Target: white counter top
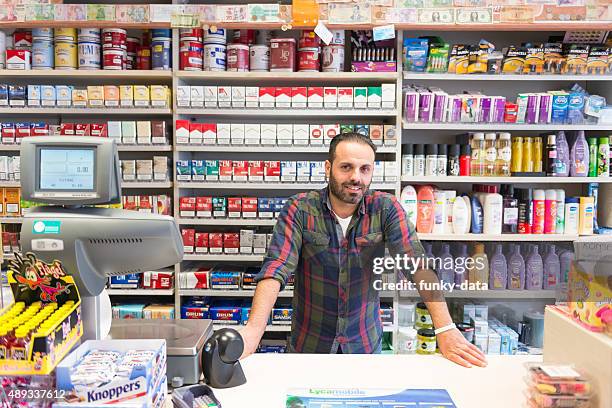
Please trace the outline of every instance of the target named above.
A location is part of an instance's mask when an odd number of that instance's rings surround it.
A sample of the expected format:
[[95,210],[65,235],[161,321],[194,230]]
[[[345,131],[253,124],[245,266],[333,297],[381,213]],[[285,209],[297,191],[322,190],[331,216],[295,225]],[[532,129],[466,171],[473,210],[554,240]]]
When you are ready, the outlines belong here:
[[240,387],[214,391],[224,408],[243,408],[247,406],[273,408],[281,408],[285,406],[286,393],[289,388],[315,387],[330,388],[358,387],[446,388],[458,408],[469,408],[489,406],[499,408],[514,408],[522,406],[525,400],[523,393],[525,370],[522,364],[527,361],[541,361],[541,356],[488,356],[489,367],[467,369],[450,362],[439,355],[431,356],[409,355],[319,355],[297,354],[255,354],[241,362],[248,382]]

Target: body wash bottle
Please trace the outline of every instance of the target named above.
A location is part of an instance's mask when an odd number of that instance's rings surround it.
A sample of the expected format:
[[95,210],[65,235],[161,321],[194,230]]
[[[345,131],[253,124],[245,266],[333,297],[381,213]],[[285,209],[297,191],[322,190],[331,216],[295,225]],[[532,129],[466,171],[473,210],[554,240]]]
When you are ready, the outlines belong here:
[[543,271],[543,261],[539,253],[539,249],[538,245],[534,245],[531,247],[531,251],[527,258],[525,265],[526,271],[526,290],[537,290],[542,289]]
[[570,250],[566,250],[559,254],[560,268],[560,283],[567,283],[572,262],[574,261],[574,252]]
[[556,215],[556,229],[555,234],[563,234],[565,230],[565,190],[561,189],[556,189],[557,212]]
[[503,248],[502,244],[497,244],[495,248],[496,248],[495,253],[491,258],[490,262],[489,275],[489,289],[493,289],[502,290],[506,288],[507,284],[507,272],[508,266],[507,261],[503,253]]
[[484,199],[483,206],[483,215],[484,219],[483,226],[483,230],[484,234],[498,235],[502,233],[503,203],[503,199],[501,195],[492,191],[496,191],[496,187],[490,186],[494,188],[489,188],[489,192],[483,195]]
[[570,170],[570,152],[566,137],[564,131],[559,131],[556,136],[557,148],[557,153],[559,161],[556,176],[563,177],[568,177]]
[[584,131],[579,131],[575,142],[572,147],[570,158],[570,175],[573,177],[587,177],[589,170],[589,146],[586,140],[584,135]]
[[555,245],[549,245],[543,259],[544,271],[543,285],[543,289],[548,290],[555,290],[560,280],[560,260],[558,256],[555,251]]
[[407,215],[408,221],[415,227],[417,223],[417,194],[415,189],[412,185],[408,185],[404,187],[400,196],[400,202]]
[[483,212],[481,204],[477,197],[473,195],[471,198],[471,232],[474,234],[482,234],[483,216]]
[[450,252],[450,244],[442,244],[442,250],[439,256],[441,262],[441,266],[438,272],[438,276],[439,280],[448,283],[453,283],[455,279],[454,272],[454,259]]
[[459,246],[458,256],[455,259],[455,284],[460,285],[464,283],[469,281],[469,273],[466,265],[469,258],[467,244],[461,243]]
[[520,250],[520,245],[512,244],[511,255],[509,256],[508,269],[508,277],[507,288],[510,290],[521,290],[525,288],[525,262]]
[[432,233],[434,222],[434,192],[433,187],[426,185],[424,186],[420,186],[417,193],[417,221],[416,228],[418,233]]
[[489,272],[489,263],[488,258],[485,252],[484,244],[479,243],[475,244],[475,248],[473,256],[474,263],[474,267],[470,269],[469,283],[473,283],[488,284]]
[[453,206],[452,215],[452,232],[455,234],[465,234],[469,231],[468,210],[465,202],[462,197],[458,197],[454,202]]

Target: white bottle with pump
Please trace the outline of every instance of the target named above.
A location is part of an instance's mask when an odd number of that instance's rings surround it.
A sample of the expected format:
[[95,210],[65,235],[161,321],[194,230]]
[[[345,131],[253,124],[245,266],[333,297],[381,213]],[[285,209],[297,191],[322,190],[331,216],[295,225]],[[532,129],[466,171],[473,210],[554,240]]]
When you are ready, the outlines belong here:
[[468,220],[469,216],[469,212],[465,201],[461,196],[454,201],[452,213],[452,232],[455,234],[465,234],[469,232],[470,222]]
[[415,189],[412,185],[408,185],[404,187],[400,196],[400,202],[407,214],[408,221],[411,223],[414,228],[416,228],[417,218],[417,194]]
[[503,217],[503,197],[497,193],[491,192],[483,195],[484,199],[483,204],[484,221],[483,222],[483,233],[497,235],[502,233]]

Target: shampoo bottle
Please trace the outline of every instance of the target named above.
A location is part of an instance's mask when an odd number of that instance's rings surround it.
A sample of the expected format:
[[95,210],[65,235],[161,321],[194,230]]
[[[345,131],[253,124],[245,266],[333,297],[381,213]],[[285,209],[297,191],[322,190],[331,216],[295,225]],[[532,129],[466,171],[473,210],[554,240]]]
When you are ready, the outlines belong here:
[[441,262],[441,266],[438,272],[438,276],[439,280],[448,283],[453,283],[455,279],[454,272],[454,259],[450,252],[450,244],[442,244],[442,250],[439,256]]
[[471,232],[474,234],[482,234],[483,222],[483,210],[481,204],[476,196],[471,196]]
[[559,255],[560,267],[560,283],[567,283],[571,266],[574,259],[574,252],[570,250],[565,250]]
[[525,262],[520,250],[520,245],[513,245],[511,253],[508,264],[508,277],[507,288],[510,290],[521,290],[525,288]]
[[469,281],[469,273],[467,267],[467,259],[469,259],[467,244],[461,243],[459,246],[458,256],[455,259],[455,274],[454,276],[456,285],[460,285],[464,283]]
[[557,209],[557,203],[556,190],[552,189],[546,189],[545,192],[545,209],[544,234],[554,234],[556,231]]
[[495,289],[502,290],[506,288],[507,284],[507,272],[508,266],[507,261],[503,253],[503,248],[502,244],[497,244],[495,248],[496,248],[495,253],[491,258],[489,272],[489,289]]
[[597,176],[602,177],[609,177],[609,173],[610,171],[609,166],[610,154],[609,137],[599,137],[598,153]]
[[470,232],[471,228],[472,213],[471,198],[467,195],[465,194],[460,197],[465,201],[467,212],[467,227],[465,232],[466,234]]
[[444,227],[444,234],[449,234],[453,233],[452,219],[454,202],[456,201],[457,192],[454,190],[446,190],[445,194],[446,202],[446,223]]
[[503,198],[503,218],[502,233],[517,233],[518,229],[518,215],[519,211],[518,206],[518,200],[514,196],[514,190],[513,185],[505,184],[502,187],[501,193]]
[[588,177],[597,177],[597,165],[598,147],[597,138],[593,138],[589,137],[587,141],[589,148],[589,166]]
[[[496,235],[501,234],[502,230],[503,204],[503,199],[501,195],[495,192],[489,192],[484,197],[483,213],[484,215],[483,230],[485,234],[489,234]],[[497,188],[489,189],[489,191],[493,191]]]
[[557,148],[557,153],[559,161],[558,164],[558,171],[556,175],[562,177],[568,177],[570,170],[570,152],[568,143],[564,131],[559,131],[556,136]]
[[432,233],[434,222],[434,191],[432,186],[425,185],[419,187],[417,194],[417,220],[416,229],[418,233]]
[[472,283],[488,284],[489,272],[489,263],[488,258],[485,252],[485,248],[484,244],[477,243],[475,245],[475,249],[473,257],[474,263],[474,267],[470,269],[470,273],[469,282]]
[[452,215],[452,232],[455,234],[465,234],[469,232],[468,211],[464,198],[460,197],[454,200]]
[[556,189],[557,212],[556,217],[556,229],[555,234],[563,234],[565,229],[565,190],[561,189]]
[[545,191],[540,189],[536,189],[533,193],[533,217],[532,234],[543,234],[545,225]]
[[568,197],[565,201],[565,224],[564,233],[571,235],[577,235],[579,226],[579,213],[580,215],[579,206],[579,201],[580,201],[578,197]]
[[594,205],[594,197],[580,197],[579,212],[579,235],[592,235],[594,227],[594,216],[595,212]]
[[575,142],[572,147],[570,161],[570,173],[572,177],[584,177],[588,176],[589,168],[589,146],[586,140],[584,135],[584,131],[579,131]]
[[539,253],[539,249],[538,245],[534,245],[531,247],[531,251],[527,258],[525,265],[526,271],[526,290],[537,290],[542,289],[543,271],[543,261]]
[[557,285],[560,281],[560,260],[558,255],[556,254],[555,249],[556,249],[555,245],[549,245],[546,253],[543,259],[544,270],[543,289],[548,290],[552,290],[556,289]]
[[408,185],[404,187],[400,196],[400,200],[401,204],[407,215],[408,221],[415,227],[417,223],[417,195],[416,191],[412,185]]

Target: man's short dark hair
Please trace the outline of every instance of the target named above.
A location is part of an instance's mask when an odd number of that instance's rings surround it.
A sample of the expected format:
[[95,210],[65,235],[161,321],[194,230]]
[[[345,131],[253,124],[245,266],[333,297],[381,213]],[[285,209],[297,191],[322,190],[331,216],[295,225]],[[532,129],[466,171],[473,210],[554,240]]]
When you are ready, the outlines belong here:
[[335,154],[337,146],[342,142],[354,142],[363,144],[368,145],[376,154],[376,147],[370,138],[360,133],[354,132],[346,132],[338,135],[333,138],[330,144],[328,156],[328,160],[332,163],[335,158]]

